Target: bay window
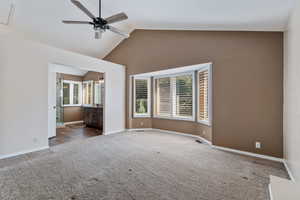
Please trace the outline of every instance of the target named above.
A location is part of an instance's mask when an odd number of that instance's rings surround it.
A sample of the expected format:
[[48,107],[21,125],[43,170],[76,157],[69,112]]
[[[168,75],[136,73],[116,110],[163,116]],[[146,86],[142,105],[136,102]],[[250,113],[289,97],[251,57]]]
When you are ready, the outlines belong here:
[[211,112],[212,84],[211,86],[212,80],[211,63],[196,65],[173,69],[152,72],[136,75],[133,80],[133,117],[151,117],[150,107],[151,109],[150,82],[153,84],[153,117],[158,118],[176,120],[184,120],[198,122],[210,126],[212,118]]

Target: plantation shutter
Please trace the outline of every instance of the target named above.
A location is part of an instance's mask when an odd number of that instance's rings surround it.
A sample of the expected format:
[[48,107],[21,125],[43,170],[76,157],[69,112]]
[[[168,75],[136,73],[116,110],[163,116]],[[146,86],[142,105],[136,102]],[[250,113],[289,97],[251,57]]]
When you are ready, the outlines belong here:
[[174,114],[178,117],[189,118],[193,116],[193,78],[191,74],[188,75],[178,76],[174,78],[174,80],[176,84],[176,91],[173,96],[173,101],[175,106],[174,110],[175,112]]
[[135,113],[140,114],[147,114],[148,112],[148,80],[146,79],[135,79]]
[[208,70],[204,70],[199,72],[198,71],[199,89],[199,110],[199,120],[203,121],[207,121],[209,120],[208,111],[209,113],[208,106],[208,89],[209,79],[208,81],[209,76],[209,72]]
[[156,105],[157,107],[157,115],[162,116],[168,117],[172,115],[172,107],[171,88],[171,80],[168,76],[167,78],[162,78],[156,79],[157,97]]

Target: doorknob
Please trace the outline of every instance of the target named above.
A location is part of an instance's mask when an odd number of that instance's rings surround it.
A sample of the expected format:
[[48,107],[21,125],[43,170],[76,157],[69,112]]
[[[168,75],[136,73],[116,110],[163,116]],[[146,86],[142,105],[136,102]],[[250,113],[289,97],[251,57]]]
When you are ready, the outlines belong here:
[[53,106],[53,109],[56,109],[56,106]]

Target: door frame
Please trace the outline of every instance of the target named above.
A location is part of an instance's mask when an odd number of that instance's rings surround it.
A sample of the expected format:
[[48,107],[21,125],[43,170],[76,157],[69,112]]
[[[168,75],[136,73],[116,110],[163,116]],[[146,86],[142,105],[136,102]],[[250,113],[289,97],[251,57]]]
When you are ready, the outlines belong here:
[[[77,67],[54,63],[49,63],[48,66],[48,118],[48,139],[56,136],[56,84],[56,79],[57,73],[68,73],[66,69],[70,70],[74,69],[79,70],[81,70],[81,68]],[[101,71],[94,70],[89,70],[90,71],[102,73],[103,73],[104,83],[103,113],[102,120],[103,118],[103,135],[105,135],[105,130],[106,102],[106,73]],[[83,68],[82,70],[88,70],[88,69]],[[55,105],[55,109],[53,109],[54,107]]]

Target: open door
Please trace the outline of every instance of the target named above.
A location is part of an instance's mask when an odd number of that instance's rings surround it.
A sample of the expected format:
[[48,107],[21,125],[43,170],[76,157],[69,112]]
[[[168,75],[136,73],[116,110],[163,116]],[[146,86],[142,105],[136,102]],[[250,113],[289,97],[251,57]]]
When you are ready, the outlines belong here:
[[51,65],[49,68],[48,89],[48,139],[56,136],[56,73],[53,69],[52,71]]

